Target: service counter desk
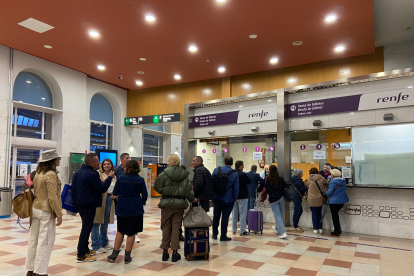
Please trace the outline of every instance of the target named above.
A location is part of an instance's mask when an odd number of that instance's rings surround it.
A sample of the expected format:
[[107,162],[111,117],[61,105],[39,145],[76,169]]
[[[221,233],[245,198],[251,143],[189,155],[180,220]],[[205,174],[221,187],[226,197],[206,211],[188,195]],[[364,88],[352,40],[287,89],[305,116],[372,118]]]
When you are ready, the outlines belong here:
[[[375,235],[401,238],[410,239],[414,239],[414,233],[413,229],[414,223],[414,189],[407,188],[401,189],[382,187],[370,187],[348,186],[346,192],[349,198],[349,202],[344,205],[340,212],[340,220],[342,231],[360,234]],[[300,219],[299,227],[312,228],[312,217],[308,202],[302,202],[303,213]],[[263,203],[259,203],[259,207],[263,212],[264,222],[275,223],[274,217],[269,204],[268,199]],[[329,206],[323,222],[323,229],[327,232],[333,230],[333,226]],[[289,212],[285,217],[291,220],[286,224],[292,227],[293,207],[293,201],[286,204],[287,208],[285,212]]]

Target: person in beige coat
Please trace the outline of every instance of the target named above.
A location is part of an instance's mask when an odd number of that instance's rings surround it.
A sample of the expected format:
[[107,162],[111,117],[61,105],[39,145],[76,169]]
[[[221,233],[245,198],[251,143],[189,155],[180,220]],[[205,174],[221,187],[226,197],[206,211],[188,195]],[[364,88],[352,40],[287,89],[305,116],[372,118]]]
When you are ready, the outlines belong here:
[[42,152],[42,157],[38,164],[33,182],[35,196],[32,207],[32,222],[25,266],[28,276],[37,275],[47,275],[47,271],[56,235],[56,226],[61,226],[63,215],[61,197],[61,183],[58,177],[56,167],[60,166],[60,157],[55,149]]
[[307,185],[308,191],[308,199],[310,208],[312,215],[313,228],[315,234],[319,233],[319,234],[323,233],[321,220],[322,218],[322,207],[324,204],[324,197],[328,187],[329,183],[323,176],[319,174],[319,170],[316,168],[311,168],[309,178],[305,182],[306,187]]
[[[107,237],[108,228],[108,224],[114,224],[115,205],[114,202],[113,190],[115,186],[116,181],[116,177],[114,177],[110,186],[106,192],[102,194],[102,207],[96,208],[96,213],[92,230],[91,234],[92,246],[92,250],[99,254],[105,253],[109,250],[114,249],[109,244],[108,235]],[[99,168],[100,178],[103,182],[106,180],[110,172],[114,171],[114,166],[111,160],[107,158],[102,161]]]

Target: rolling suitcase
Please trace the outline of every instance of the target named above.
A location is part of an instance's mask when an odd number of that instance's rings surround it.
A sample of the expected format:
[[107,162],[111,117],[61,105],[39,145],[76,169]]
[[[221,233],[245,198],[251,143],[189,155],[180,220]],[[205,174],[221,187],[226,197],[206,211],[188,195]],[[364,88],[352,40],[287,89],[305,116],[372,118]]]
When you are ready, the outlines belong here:
[[[248,226],[248,230],[249,232],[253,231],[256,235],[258,231],[259,232],[263,233],[263,213],[261,210],[251,209],[250,209],[248,213],[248,222],[249,222]],[[255,207],[256,208],[257,204]]]
[[204,256],[204,258],[209,259],[210,246],[209,243],[209,228],[185,228],[185,238],[184,251],[185,257],[187,261],[195,257],[200,257]]

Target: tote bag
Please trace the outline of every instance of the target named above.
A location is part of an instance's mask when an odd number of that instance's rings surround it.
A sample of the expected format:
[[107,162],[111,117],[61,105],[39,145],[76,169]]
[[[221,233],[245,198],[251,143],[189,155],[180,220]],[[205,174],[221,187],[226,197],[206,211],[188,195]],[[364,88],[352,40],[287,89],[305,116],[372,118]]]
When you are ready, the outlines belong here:
[[62,208],[66,210],[74,213],[78,213],[78,211],[76,207],[74,206],[73,199],[71,193],[71,185],[67,184],[65,184],[61,195],[62,204]]
[[[206,227],[211,227],[212,223],[212,221],[203,208],[199,205],[195,207],[191,207],[190,208],[187,213],[183,220],[183,223],[184,227],[189,228],[194,228],[201,227],[199,228]],[[191,206],[191,202],[190,205]]]

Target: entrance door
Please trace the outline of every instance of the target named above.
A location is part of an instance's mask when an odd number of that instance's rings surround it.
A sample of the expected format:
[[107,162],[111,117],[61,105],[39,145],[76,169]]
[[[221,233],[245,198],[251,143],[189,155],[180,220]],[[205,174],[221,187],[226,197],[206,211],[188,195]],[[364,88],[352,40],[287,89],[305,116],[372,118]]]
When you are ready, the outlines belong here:
[[44,149],[27,149],[12,147],[11,152],[11,157],[10,166],[11,164],[10,173],[10,186],[13,190],[14,196],[18,195],[23,191],[22,187],[25,181],[26,176],[36,169],[37,165],[40,156],[40,152]]

